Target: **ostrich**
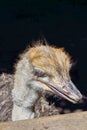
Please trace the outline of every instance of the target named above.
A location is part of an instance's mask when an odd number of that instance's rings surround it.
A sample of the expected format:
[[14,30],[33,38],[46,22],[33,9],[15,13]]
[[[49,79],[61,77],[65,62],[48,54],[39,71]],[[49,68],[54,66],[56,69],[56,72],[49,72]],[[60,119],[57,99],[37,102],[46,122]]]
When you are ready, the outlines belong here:
[[20,54],[20,59],[16,65],[16,68],[14,76],[14,87],[12,91],[13,105],[12,116],[12,120],[14,121],[18,120],[31,119],[35,117],[35,115],[34,108],[35,104],[45,90],[47,90],[51,91],[57,95],[61,96],[61,97],[66,99],[73,103],[77,103],[82,97],[82,95],[71,80],[69,73],[72,66],[71,58],[69,54],[62,48],[58,48],[48,45],[48,43],[47,43],[44,45],[39,42],[41,41],[38,41],[33,47],[29,48],[21,55]]

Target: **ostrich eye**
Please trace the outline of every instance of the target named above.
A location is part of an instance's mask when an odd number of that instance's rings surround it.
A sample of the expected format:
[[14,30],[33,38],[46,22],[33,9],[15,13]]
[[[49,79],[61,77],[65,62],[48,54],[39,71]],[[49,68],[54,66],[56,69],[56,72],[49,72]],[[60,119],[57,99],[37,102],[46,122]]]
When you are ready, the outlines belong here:
[[47,74],[42,71],[38,70],[34,70],[34,75],[38,77],[47,77]]

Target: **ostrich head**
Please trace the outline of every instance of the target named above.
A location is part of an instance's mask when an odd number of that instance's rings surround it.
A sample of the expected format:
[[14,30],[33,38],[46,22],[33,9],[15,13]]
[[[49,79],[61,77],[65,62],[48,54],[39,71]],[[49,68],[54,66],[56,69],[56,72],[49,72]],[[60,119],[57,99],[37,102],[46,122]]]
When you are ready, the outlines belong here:
[[50,90],[56,94],[57,95],[59,95],[64,98],[72,102],[73,103],[77,103],[82,97],[81,93],[79,91],[71,80],[70,75],[69,73],[72,66],[71,59],[71,58],[67,52],[62,48],[58,48],[52,47],[48,45],[37,45],[31,48],[27,51],[27,54],[29,61],[30,66],[32,66],[31,72],[32,76],[32,83],[31,81],[32,86],[39,88],[41,88],[45,89]]

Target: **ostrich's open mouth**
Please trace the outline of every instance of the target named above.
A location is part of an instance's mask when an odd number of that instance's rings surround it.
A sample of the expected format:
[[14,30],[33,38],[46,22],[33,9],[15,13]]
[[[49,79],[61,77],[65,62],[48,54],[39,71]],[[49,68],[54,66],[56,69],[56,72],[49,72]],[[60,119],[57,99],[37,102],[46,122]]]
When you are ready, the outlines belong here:
[[64,86],[60,87],[58,86],[54,83],[43,83],[46,85],[57,95],[63,97],[63,98],[68,100],[69,101],[73,103],[75,103],[79,102],[82,98],[82,94],[80,92],[75,86],[72,82],[73,81],[70,82]]
[[65,93],[67,92],[65,92],[61,89],[59,89],[51,85],[48,86],[53,90],[53,91],[55,94],[60,96],[68,100],[73,103],[77,103],[81,98],[77,99],[78,98],[72,97],[70,96],[70,92]]

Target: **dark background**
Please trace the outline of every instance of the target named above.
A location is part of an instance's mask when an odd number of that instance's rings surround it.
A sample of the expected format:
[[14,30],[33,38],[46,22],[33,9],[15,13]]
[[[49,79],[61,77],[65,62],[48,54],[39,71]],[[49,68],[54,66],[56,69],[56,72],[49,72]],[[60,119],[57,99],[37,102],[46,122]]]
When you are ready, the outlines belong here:
[[49,43],[60,47],[65,47],[66,50],[71,54],[73,58],[77,63],[75,67],[71,70],[72,79],[80,90],[82,92],[86,95],[87,95],[87,4],[86,0],[35,0],[0,0],[0,73],[5,72],[9,73],[13,73],[13,65],[15,62],[19,53],[23,51],[26,47],[32,40],[36,40],[42,37],[45,37]]

